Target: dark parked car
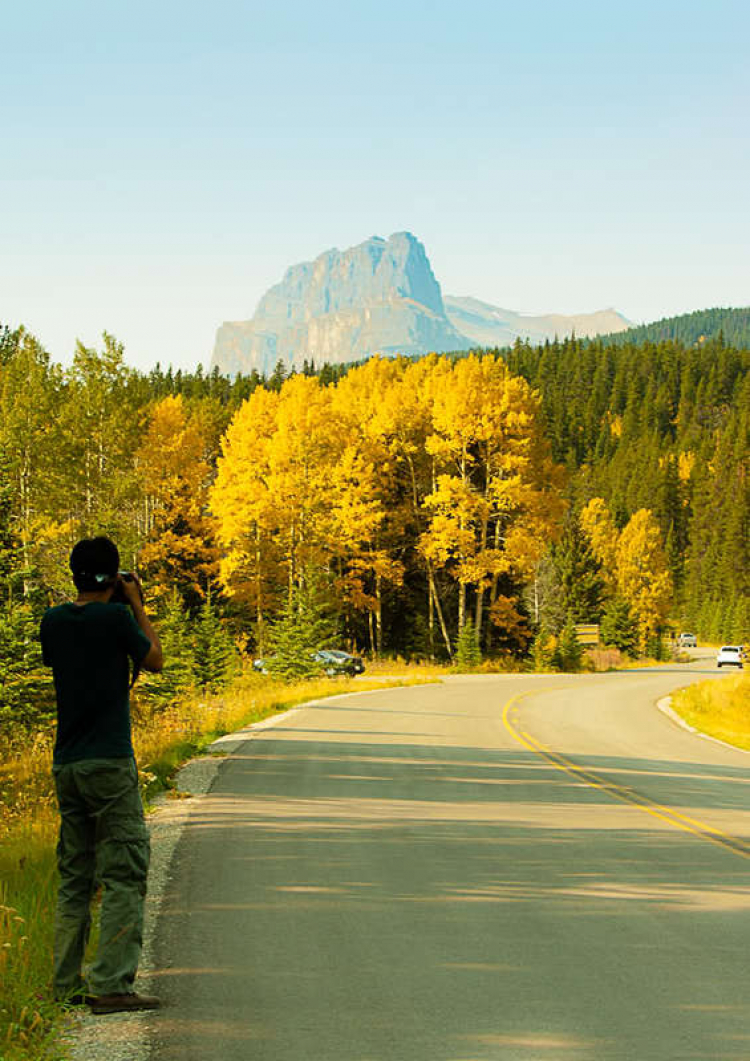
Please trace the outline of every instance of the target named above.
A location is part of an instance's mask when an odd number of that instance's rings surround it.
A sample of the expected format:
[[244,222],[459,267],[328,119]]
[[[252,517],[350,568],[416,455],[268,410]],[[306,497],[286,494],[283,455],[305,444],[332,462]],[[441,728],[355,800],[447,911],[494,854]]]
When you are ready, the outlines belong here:
[[[329,677],[333,677],[345,674],[353,677],[364,672],[365,667],[362,659],[340,650],[317,650],[312,657],[321,663],[325,674]],[[253,669],[262,674],[268,674],[267,659],[263,658],[257,658],[253,660]]]
[[365,668],[362,658],[339,650],[320,650],[314,655],[323,664],[326,675],[330,677],[342,674],[346,674],[353,677],[364,672]]

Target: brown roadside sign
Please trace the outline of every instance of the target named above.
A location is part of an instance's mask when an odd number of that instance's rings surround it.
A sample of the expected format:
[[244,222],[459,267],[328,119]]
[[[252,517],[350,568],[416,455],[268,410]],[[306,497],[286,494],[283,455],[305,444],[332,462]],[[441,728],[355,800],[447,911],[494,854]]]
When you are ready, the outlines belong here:
[[579,643],[585,646],[596,646],[599,642],[599,624],[575,624],[575,630]]

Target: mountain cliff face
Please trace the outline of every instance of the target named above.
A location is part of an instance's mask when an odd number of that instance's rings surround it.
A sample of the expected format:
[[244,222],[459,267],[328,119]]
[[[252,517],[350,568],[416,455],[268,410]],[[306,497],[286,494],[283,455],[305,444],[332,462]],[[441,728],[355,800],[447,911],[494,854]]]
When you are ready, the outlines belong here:
[[528,317],[469,298],[443,297],[421,242],[409,232],[400,232],[386,240],[376,236],[346,251],[330,250],[311,261],[290,267],[282,281],[265,293],[251,321],[225,322],[218,330],[211,365],[229,374],[257,372],[268,377],[281,359],[286,368],[301,369],[305,361],[340,363],[365,359],[373,354],[418,356],[431,352],[459,351],[478,346],[506,346],[519,336],[535,342],[575,332],[579,337],[620,331],[628,327],[628,322],[613,310],[573,317],[555,316]]
[[254,368],[261,374],[270,375],[280,359],[288,367],[301,368],[304,361],[335,363],[362,359],[374,353],[417,355],[430,351],[440,352],[469,348],[473,343],[457,332],[445,314],[440,287],[433,274],[423,246],[411,233],[394,233],[388,240],[374,237],[346,251],[330,250],[312,261],[291,267],[280,283],[271,288],[261,300],[252,321],[224,323],[218,330],[212,363],[226,373],[248,372]]

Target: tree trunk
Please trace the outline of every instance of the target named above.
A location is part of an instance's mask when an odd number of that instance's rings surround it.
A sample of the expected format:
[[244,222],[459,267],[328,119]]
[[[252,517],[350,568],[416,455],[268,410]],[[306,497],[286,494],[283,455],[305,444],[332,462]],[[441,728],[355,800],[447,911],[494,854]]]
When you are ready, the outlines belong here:
[[260,530],[256,524],[256,617],[258,634],[257,635],[259,655],[263,656],[265,648],[265,635],[262,602],[262,560]]
[[481,583],[477,585],[476,592],[475,617],[475,642],[478,648],[481,648],[481,633],[483,613],[484,588]]
[[20,536],[23,571],[22,590],[24,599],[28,598],[31,593],[32,587],[28,575],[30,568],[29,529],[31,518],[31,507],[29,482],[30,474],[26,456],[20,472]]
[[442,608],[436,587],[432,566],[428,560],[427,563],[428,578],[436,611],[449,658],[452,660],[453,654],[450,640],[445,623]]
[[[463,581],[459,581],[458,611],[458,634],[460,636],[465,624],[466,614],[466,585]],[[467,478],[465,444],[464,450],[462,454],[460,467],[462,484],[466,485]],[[463,534],[464,526],[463,513],[459,521],[459,530]],[[464,553],[459,553],[459,560],[462,564],[465,558]]]
[[[495,573],[492,578],[488,608],[489,613],[497,598],[498,575]],[[491,624],[489,621],[486,626],[485,649],[485,653],[489,655],[491,647]],[[500,542],[500,522],[498,518],[495,523],[494,542],[495,551],[499,550]]]
[[378,659],[382,654],[382,580],[379,572],[376,576],[376,653]]
[[[477,584],[476,595],[475,618],[475,641],[477,648],[481,648],[481,636],[483,616],[484,592],[484,587],[481,581]],[[486,550],[487,542],[487,529],[488,523],[486,514],[483,515],[480,536],[479,551],[480,555]]]
[[429,657],[431,662],[435,661],[434,638],[434,615],[433,592],[432,583],[428,579],[428,618],[429,640]]

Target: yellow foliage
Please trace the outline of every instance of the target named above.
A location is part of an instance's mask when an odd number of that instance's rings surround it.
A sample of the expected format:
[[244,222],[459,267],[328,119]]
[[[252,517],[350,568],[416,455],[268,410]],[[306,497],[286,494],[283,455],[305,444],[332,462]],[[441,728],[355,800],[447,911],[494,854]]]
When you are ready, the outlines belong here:
[[322,388],[314,378],[291,377],[276,395],[260,389],[241,407],[225,434],[210,502],[222,548],[221,579],[226,589],[256,603],[259,618],[310,561],[333,570],[339,590],[356,609],[373,611],[379,607],[380,583],[402,581],[404,535],[415,534],[429,571],[444,566],[460,584],[486,588],[508,569],[526,576],[557,527],[563,508],[560,497],[561,471],[552,460],[540,426],[538,397],[522,379],[511,376],[502,358],[473,356],[456,362],[434,355],[416,362],[375,358],[348,373],[336,386]]
[[583,509],[580,516],[580,524],[590,543],[593,554],[602,568],[603,576],[611,583],[614,578],[616,558],[619,535],[607,506],[602,498],[596,496]]
[[692,450],[680,452],[678,459],[678,474],[680,481],[687,482],[691,478],[696,459],[696,455]]
[[609,425],[610,433],[613,438],[620,438],[622,434],[623,424],[622,416],[615,414],[608,414]]
[[620,536],[616,552],[616,578],[618,590],[629,606],[632,617],[636,620],[642,644],[662,626],[668,615],[672,596],[672,584],[665,553],[662,547],[660,529],[650,510],[641,509],[633,515]]
[[539,399],[523,379],[511,376],[503,359],[471,355],[450,367],[444,364],[429,391],[432,403],[431,432],[426,439],[426,448],[441,470],[434,488],[423,503],[431,514],[429,527],[420,540],[423,553],[441,567],[456,562],[453,572],[460,583],[486,589],[498,575],[513,569],[520,575],[528,575],[550,538],[554,537],[563,508],[559,493],[561,473],[552,461],[539,424]]
[[205,516],[208,489],[211,475],[210,453],[211,445],[207,426],[200,416],[188,412],[181,395],[169,395],[151,409],[141,444],[136,454],[136,470],[142,485],[144,500],[144,529],[147,537],[140,554],[140,563],[148,573],[152,589],[157,596],[166,594],[176,581],[191,587],[198,596],[203,595],[203,586],[215,575],[217,558],[210,527]]
[[518,602],[517,598],[498,595],[489,610],[489,618],[507,640],[517,643],[524,650],[531,638],[531,633],[528,627],[526,618],[519,613],[516,606]]

